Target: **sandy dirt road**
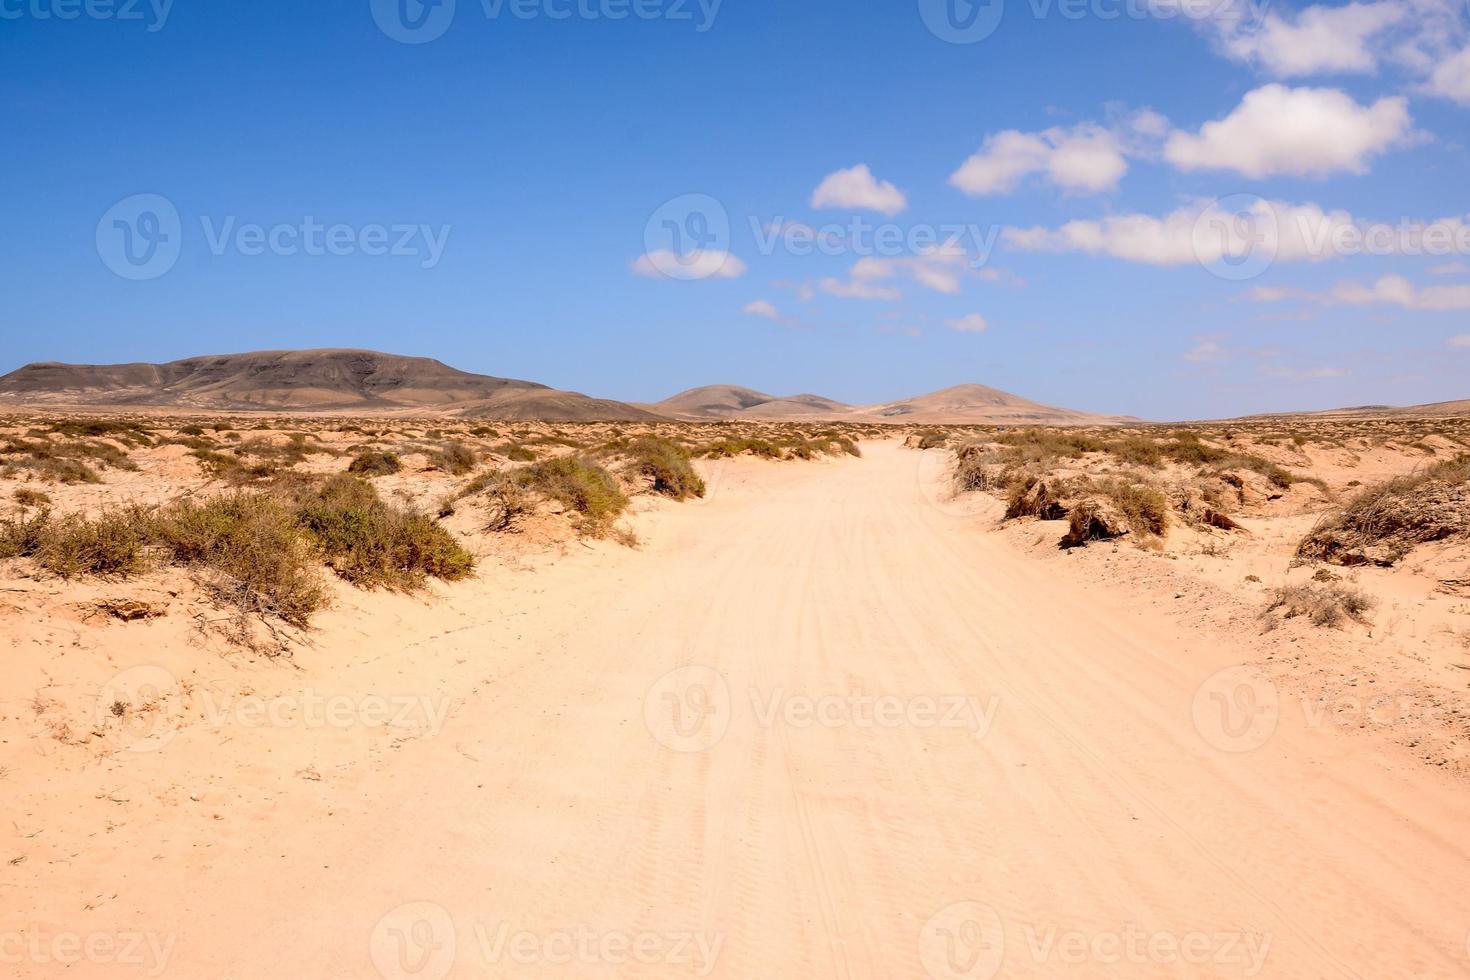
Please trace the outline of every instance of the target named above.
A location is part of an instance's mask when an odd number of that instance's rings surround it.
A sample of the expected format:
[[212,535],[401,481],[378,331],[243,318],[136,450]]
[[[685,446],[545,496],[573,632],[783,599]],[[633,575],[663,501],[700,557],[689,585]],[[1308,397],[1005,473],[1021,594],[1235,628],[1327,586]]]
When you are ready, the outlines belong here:
[[[1429,978],[1470,976],[1470,796],[1441,773],[1314,726],[1310,710],[1233,666],[1230,645],[1126,608],[1108,592],[1050,579],[944,502],[921,453],[869,443],[863,459],[792,467],[739,461],[719,469],[709,499],[657,513],[643,549],[574,555],[484,601],[459,593],[395,633],[370,623],[341,644],[342,672],[365,690],[437,671],[449,706],[441,728],[359,766],[244,794],[215,825],[183,807],[154,826],[87,836],[67,862],[32,861],[4,900],[43,932],[148,929],[167,936],[167,964],[18,962],[21,976],[424,977],[507,976],[818,978],[1159,977]],[[126,760],[140,786],[188,781],[187,767],[249,756],[254,730],[229,739],[203,727],[182,731],[162,750]],[[104,871],[125,882],[113,901],[83,914],[75,892]],[[267,767],[292,750],[311,758],[314,733],[273,736]]]

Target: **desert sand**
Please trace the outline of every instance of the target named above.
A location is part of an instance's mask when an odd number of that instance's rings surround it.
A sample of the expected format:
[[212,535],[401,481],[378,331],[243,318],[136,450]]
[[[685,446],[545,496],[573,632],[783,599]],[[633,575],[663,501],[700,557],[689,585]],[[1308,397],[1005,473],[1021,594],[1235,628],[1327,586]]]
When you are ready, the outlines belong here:
[[[1365,720],[1349,733],[1288,681],[1263,672],[1224,625],[1096,571],[1107,550],[1038,562],[1019,533],[992,534],[992,504],[951,495],[943,454],[873,439],[862,455],[791,466],[747,458],[699,462],[710,488],[705,499],[677,505],[641,498],[632,519],[642,547],[576,542],[560,555],[484,556],[477,577],[411,597],[338,588],[309,645],[286,660],[202,653],[179,617],[120,624],[68,614],[85,589],[34,579],[0,596],[17,610],[0,687],[5,819],[0,825],[6,974],[24,977],[209,976],[966,977],[1464,977],[1470,906],[1470,804],[1461,778]],[[154,684],[157,708],[94,739],[78,736],[117,689]]]

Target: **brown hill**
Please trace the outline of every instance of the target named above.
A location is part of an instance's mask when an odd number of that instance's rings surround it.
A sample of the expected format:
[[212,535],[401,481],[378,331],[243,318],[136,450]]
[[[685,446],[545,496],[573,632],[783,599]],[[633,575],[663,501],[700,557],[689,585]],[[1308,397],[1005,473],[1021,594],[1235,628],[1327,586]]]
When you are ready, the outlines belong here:
[[813,394],[779,397],[735,385],[715,385],[690,389],[648,407],[663,414],[690,419],[799,420],[837,420],[937,424],[1027,424],[1060,425],[1102,424],[1116,419],[1037,403],[1000,390],[967,383],[910,399],[868,406],[852,406]]
[[481,417],[560,420],[645,420],[655,416],[629,405],[556,390],[537,383],[462,372],[433,359],[345,348],[295,351],[270,351],[196,357],[161,364],[77,365],[48,362],[27,365],[0,378],[0,398],[35,405],[174,407],[222,410],[357,411],[451,410]]
[[875,420],[943,424],[1011,424],[1066,425],[1099,424],[1118,420],[1114,418],[1041,404],[1004,391],[977,384],[961,384],[918,397],[860,408],[855,413]]

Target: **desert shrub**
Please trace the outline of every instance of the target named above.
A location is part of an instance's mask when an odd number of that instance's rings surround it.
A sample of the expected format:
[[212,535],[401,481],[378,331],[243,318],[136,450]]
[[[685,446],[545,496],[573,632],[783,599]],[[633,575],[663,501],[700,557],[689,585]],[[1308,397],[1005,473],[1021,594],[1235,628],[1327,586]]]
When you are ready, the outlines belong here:
[[580,457],[561,457],[540,462],[509,474],[509,478],[523,488],[546,496],[582,516],[594,526],[606,525],[626,507],[627,499],[610,473],[599,465]]
[[626,451],[629,458],[629,469],[653,481],[654,492],[680,500],[690,497],[703,497],[706,490],[705,483],[692,466],[689,453],[685,449],[666,439],[654,436],[644,436],[632,441]]
[[1319,559],[1347,565],[1373,563],[1391,566],[1419,544],[1451,538],[1470,537],[1470,455],[1461,455],[1453,460],[1443,460],[1416,474],[1400,477],[1364,489],[1337,512],[1326,515],[1298,546],[1297,557],[1304,559]]
[[28,488],[18,488],[13,495],[14,501],[23,508],[48,506],[52,503],[51,498],[45,493]]
[[770,440],[754,437],[726,437],[704,447],[699,451],[699,455],[711,458],[727,458],[745,454],[749,454],[768,459],[782,459],[782,449]]
[[74,514],[54,521],[44,511],[21,535],[28,549],[20,552],[34,558],[42,567],[55,574],[68,578],[84,575],[125,577],[145,570],[149,564],[147,553],[151,528],[148,514],[140,508],[104,512],[93,521]]
[[401,459],[394,453],[369,450],[357,454],[349,464],[347,472],[366,477],[396,474],[402,469]]
[[436,468],[453,475],[463,475],[472,471],[477,463],[477,457],[472,449],[460,442],[452,441],[442,445],[439,450],[430,456],[430,463]]
[[177,430],[179,434],[185,436],[200,437],[205,435],[204,428],[196,424],[188,424],[181,427]]
[[1094,491],[1112,501],[1127,518],[1134,531],[1154,535],[1164,535],[1167,525],[1168,503],[1163,493],[1155,487],[1123,479],[1111,479],[1093,485]]
[[919,449],[940,448],[944,447],[948,440],[948,434],[945,430],[937,429],[921,429],[916,432],[915,447]]
[[175,564],[199,568],[207,573],[207,584],[220,600],[247,613],[273,615],[298,626],[305,626],[310,615],[325,604],[328,598],[316,573],[317,555],[311,541],[302,533],[289,507],[272,495],[237,491],[201,500],[183,500],[164,509],[154,519],[154,536]]
[[956,460],[953,475],[953,485],[956,493],[1006,488],[1011,478],[1006,475],[1001,455],[985,444],[971,443],[960,447],[956,452]]
[[1337,627],[1346,619],[1363,622],[1365,614],[1376,604],[1372,598],[1359,590],[1339,585],[1319,586],[1302,584],[1281,587],[1274,590],[1261,616],[1272,620],[1277,612],[1285,619],[1307,617],[1314,626]]
[[139,422],[135,421],[91,418],[66,419],[53,424],[46,430],[52,433],[74,438],[113,438],[132,447],[152,445],[151,429]]
[[519,444],[511,443],[504,443],[492,448],[492,452],[504,456],[511,461],[526,462],[533,462],[537,457],[535,453]]
[[297,524],[308,533],[321,550],[329,568],[356,586],[408,589],[420,588],[427,576],[452,580],[466,577],[474,567],[473,559],[442,526],[426,515],[386,505],[368,482],[352,476],[342,475],[330,478],[321,486],[298,494],[294,500]]

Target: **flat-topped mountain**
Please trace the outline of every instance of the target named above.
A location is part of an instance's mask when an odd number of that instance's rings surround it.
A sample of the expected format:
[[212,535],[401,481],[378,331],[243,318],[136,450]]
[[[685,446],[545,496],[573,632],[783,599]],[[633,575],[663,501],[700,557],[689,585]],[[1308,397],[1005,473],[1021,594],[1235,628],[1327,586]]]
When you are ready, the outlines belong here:
[[652,414],[626,404],[553,389],[538,383],[463,372],[434,359],[351,349],[317,349],[296,351],[270,351],[193,357],[160,364],[77,365],[52,362],[32,363],[0,378],[0,397],[33,404],[182,407],[227,410],[329,411],[451,410],[482,417],[561,420],[628,420],[653,418]]

